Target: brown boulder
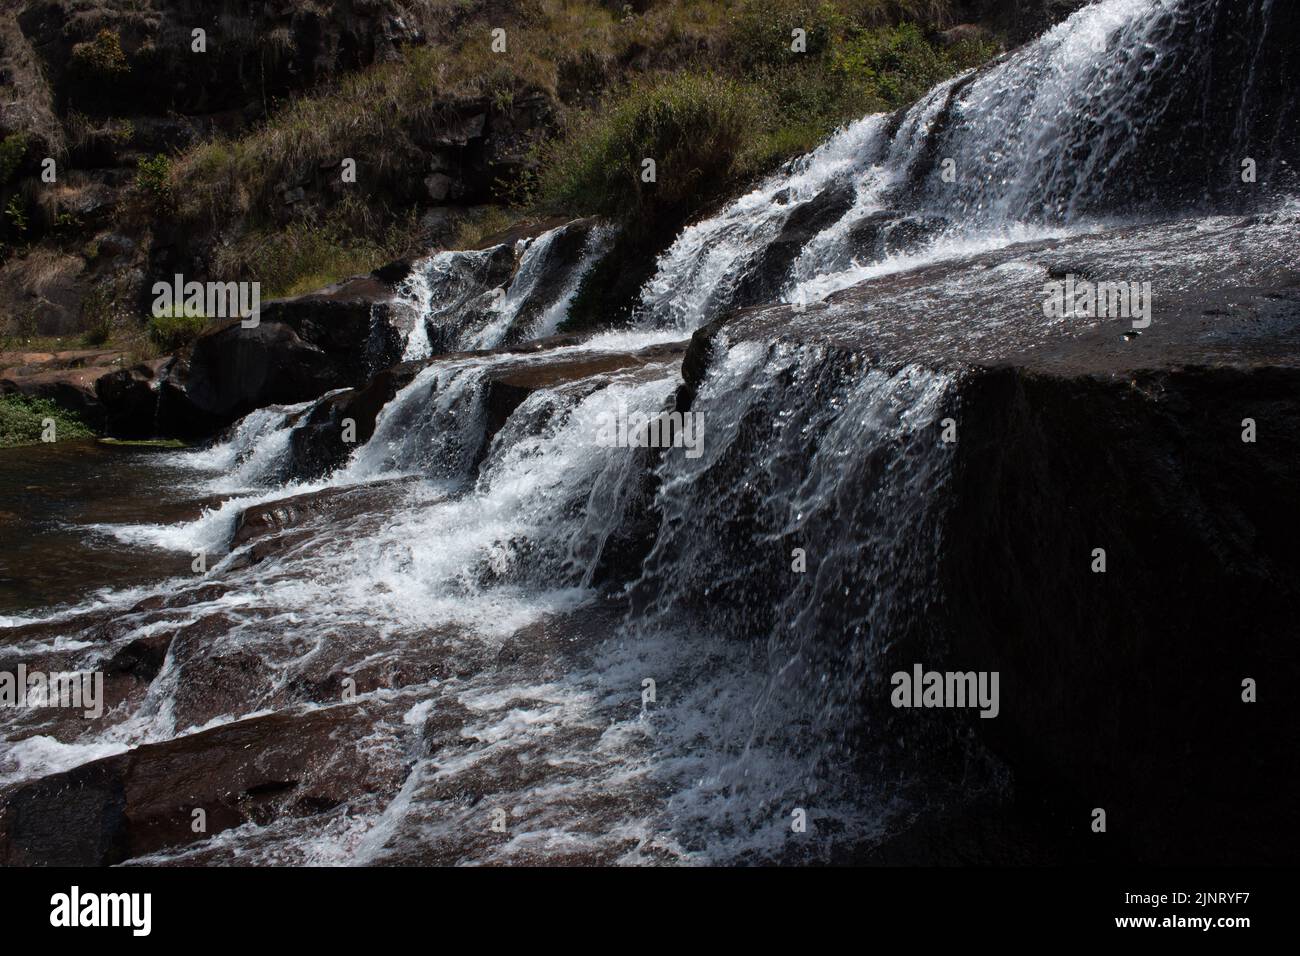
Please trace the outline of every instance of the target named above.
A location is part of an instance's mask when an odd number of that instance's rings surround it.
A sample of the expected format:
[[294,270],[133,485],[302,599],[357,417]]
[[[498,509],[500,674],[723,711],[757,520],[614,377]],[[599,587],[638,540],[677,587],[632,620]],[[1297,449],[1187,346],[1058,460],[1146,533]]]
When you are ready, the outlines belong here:
[[97,393],[96,384],[101,377],[116,369],[111,366],[94,366],[87,368],[55,369],[38,371],[27,374],[8,375],[0,379],[0,395],[19,394],[29,398],[50,400],[75,413],[92,426],[102,424],[104,412]]
[[379,369],[390,366],[399,358],[403,337],[388,306],[393,286],[378,274],[351,278],[321,291],[263,304],[257,326],[247,328],[236,318],[202,333],[187,353],[171,366],[165,379],[160,412],[163,429],[170,434],[207,434],[229,424],[258,407],[306,401],[334,389],[360,386]]

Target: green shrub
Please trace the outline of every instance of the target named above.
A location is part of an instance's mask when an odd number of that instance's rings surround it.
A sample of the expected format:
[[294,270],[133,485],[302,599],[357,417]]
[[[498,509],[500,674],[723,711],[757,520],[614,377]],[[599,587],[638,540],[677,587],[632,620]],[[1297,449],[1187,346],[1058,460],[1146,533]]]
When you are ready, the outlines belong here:
[[915,101],[937,83],[988,58],[996,51],[995,46],[968,42],[956,45],[950,50],[942,50],[929,42],[919,27],[910,22],[895,27],[861,31],[838,47],[832,54],[832,69],[840,75],[863,84],[889,108],[897,108]]
[[171,162],[164,154],[157,154],[152,157],[140,157],[137,162],[136,185],[156,208],[165,208],[170,206],[172,197],[171,176]]
[[[565,138],[547,150],[546,166],[539,184],[539,198],[546,204],[574,212],[599,214],[648,229],[681,213],[683,208],[726,187],[737,171],[737,159],[754,128],[762,124],[762,100],[750,86],[710,74],[685,74],[653,80],[636,81],[625,91],[608,98],[604,104],[581,114]],[[655,182],[644,182],[644,160],[654,159]]]
[[0,185],[7,184],[18,170],[25,156],[28,143],[27,135],[21,132],[16,132],[5,137],[0,143]]
[[45,429],[45,419],[52,419],[54,423],[54,435],[57,441],[91,437],[94,433],[77,415],[46,399],[32,399],[20,394],[0,396],[0,448],[40,443]]
[[20,235],[26,233],[29,224],[27,204],[24,198],[18,194],[14,194],[6,205],[4,212],[5,217],[11,225],[13,230]]
[[208,320],[201,311],[188,308],[183,305],[150,318],[148,325],[148,334],[151,341],[163,352],[175,352],[192,342],[208,324]]
[[[732,36],[733,53],[742,67],[747,68],[819,58],[846,29],[849,20],[830,0],[746,0],[736,17]],[[792,49],[795,29],[804,30],[804,50],[800,53]]]
[[71,61],[73,69],[80,74],[83,79],[90,81],[105,81],[115,79],[130,73],[130,66],[122,47],[119,35],[107,27],[99,31],[94,40],[77,44],[73,49]]

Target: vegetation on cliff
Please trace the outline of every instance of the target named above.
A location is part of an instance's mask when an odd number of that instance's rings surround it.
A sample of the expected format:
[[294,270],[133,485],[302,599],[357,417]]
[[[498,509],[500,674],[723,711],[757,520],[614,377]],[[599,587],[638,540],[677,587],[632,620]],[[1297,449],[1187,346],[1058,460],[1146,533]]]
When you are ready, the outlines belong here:
[[[0,113],[0,280],[0,334],[19,339],[87,333],[146,355],[167,345],[147,327],[147,284],[176,270],[198,279],[260,281],[264,298],[301,293],[405,255],[474,241],[524,218],[595,214],[625,220],[641,244],[625,252],[644,257],[705,206],[821,140],[832,128],[867,112],[901,107],[938,80],[984,60],[1000,47],[990,32],[974,28],[941,32],[975,8],[956,0],[642,0],[625,4],[582,0],[529,0],[506,7],[483,0],[387,0],[377,12],[333,5],[306,27],[303,10],[279,2],[267,6],[260,29],[233,37],[212,29],[206,53],[191,53],[188,26],[171,10],[107,0],[67,0],[6,13],[0,27],[0,56],[29,96]],[[58,184],[41,184],[38,163],[45,156],[59,163]],[[647,157],[658,165],[652,185],[641,180]]]

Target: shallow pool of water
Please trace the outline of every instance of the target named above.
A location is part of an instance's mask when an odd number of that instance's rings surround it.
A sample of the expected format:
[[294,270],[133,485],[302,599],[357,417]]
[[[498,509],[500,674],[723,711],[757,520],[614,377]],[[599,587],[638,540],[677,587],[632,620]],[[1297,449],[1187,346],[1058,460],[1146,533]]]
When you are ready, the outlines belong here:
[[63,605],[80,602],[101,589],[130,587],[160,580],[187,569],[190,558],[181,552],[133,548],[91,527],[99,524],[172,521],[196,517],[205,503],[181,479],[179,470],[166,463],[162,449],[144,446],[126,446],[87,440],[0,449],[0,616],[37,616]]

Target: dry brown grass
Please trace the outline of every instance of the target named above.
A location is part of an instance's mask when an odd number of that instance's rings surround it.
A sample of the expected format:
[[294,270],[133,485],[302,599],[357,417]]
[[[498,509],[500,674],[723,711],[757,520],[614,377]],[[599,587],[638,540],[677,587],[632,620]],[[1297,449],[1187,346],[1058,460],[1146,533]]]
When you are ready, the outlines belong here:
[[0,87],[0,97],[7,126],[13,130],[20,130],[44,143],[54,157],[61,159],[66,151],[62,127],[54,110],[53,95],[29,43],[19,27],[16,17],[18,5],[10,0],[0,10],[0,70],[7,75],[9,82]]
[[0,283],[29,295],[44,296],[64,280],[77,275],[84,269],[84,262],[79,258],[49,247],[35,247],[26,255],[12,259],[0,270]]

